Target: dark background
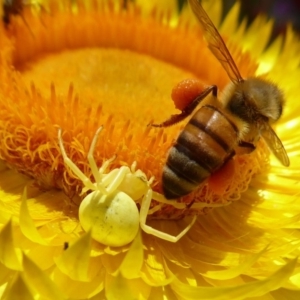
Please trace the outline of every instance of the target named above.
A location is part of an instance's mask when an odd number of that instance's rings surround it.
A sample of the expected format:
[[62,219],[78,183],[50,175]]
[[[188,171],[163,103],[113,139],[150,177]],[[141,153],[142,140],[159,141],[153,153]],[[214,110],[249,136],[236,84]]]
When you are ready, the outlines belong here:
[[[272,35],[273,38],[280,34],[284,34],[288,23],[291,23],[296,31],[300,34],[300,0],[240,0],[241,4],[241,17],[247,17],[249,24],[254,19],[260,14],[262,13],[274,19],[275,21],[274,27]],[[236,1],[234,0],[223,0],[224,14],[228,11]],[[181,7],[185,1],[187,0],[178,0]]]

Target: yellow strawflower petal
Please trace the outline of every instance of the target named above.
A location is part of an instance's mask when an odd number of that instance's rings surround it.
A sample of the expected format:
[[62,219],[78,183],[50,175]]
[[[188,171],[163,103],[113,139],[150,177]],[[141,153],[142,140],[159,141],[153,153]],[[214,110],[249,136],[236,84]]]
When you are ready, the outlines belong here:
[[64,296],[62,292],[58,290],[57,286],[56,286],[43,270],[42,270],[30,259],[24,254],[23,257],[23,271],[26,277],[29,281],[30,286],[36,290],[41,296],[42,297],[50,299],[55,299],[60,300],[64,299]]
[[[251,24],[247,30],[247,32],[244,37],[247,42],[244,46],[244,49],[247,50],[251,49],[251,53],[254,57],[259,58],[265,50],[267,45],[269,41],[267,38],[262,40],[259,36],[270,37],[274,22],[272,19],[268,20],[267,20],[265,16],[258,16]],[[260,33],[260,35],[257,34],[258,30]]]
[[101,267],[101,260],[91,260],[98,272],[96,273],[90,281],[86,282],[79,281],[75,281],[67,275],[63,273],[57,268],[53,271],[52,277],[55,284],[63,293],[67,299],[75,299],[73,298],[81,299],[90,298],[96,295],[96,297],[104,298],[104,296],[101,296],[103,292],[104,287],[104,283],[106,280],[107,275],[105,273],[103,268],[100,272],[99,269],[99,264]]
[[14,300],[18,299],[27,300],[33,300],[34,298],[34,296],[26,283],[21,275],[17,275],[17,276],[10,288],[8,292],[4,297],[3,299],[8,300]]
[[124,299],[128,300],[133,299],[148,299],[150,290],[148,286],[143,282],[142,283],[140,279],[133,279],[129,280],[124,278],[121,274],[116,275],[118,276],[113,277],[109,277],[106,289],[106,291],[105,295],[107,299]]
[[90,253],[91,249],[90,245],[91,241],[91,234],[89,230],[87,233],[83,235],[73,244],[68,247],[59,258],[60,259],[55,259],[56,264],[60,271],[64,273],[74,280],[83,281],[90,281],[89,274],[88,275],[90,260]]
[[165,271],[165,267],[163,263],[163,257],[159,250],[154,248],[152,252],[150,248],[145,254],[145,258],[143,268],[141,271],[141,277],[145,282],[151,286],[162,286],[170,284],[174,280],[174,276]]
[[156,10],[168,12],[173,12],[176,10],[178,3],[176,0],[172,0],[158,1],[160,0],[147,1],[146,3],[142,0],[136,0],[136,4],[141,7],[144,12],[149,13],[150,13]]
[[11,219],[9,222],[2,227],[0,234],[0,262],[8,268],[11,269],[16,270],[20,270],[21,268],[21,260],[19,250],[17,254],[14,244],[12,222]]
[[174,281],[174,290],[179,296],[188,297],[188,299],[204,299],[225,300],[229,298],[232,299],[238,299],[242,300],[248,297],[258,297],[278,288],[281,286],[282,282],[286,281],[293,273],[296,265],[297,259],[294,259],[282,267],[276,272],[267,279],[262,280],[253,282],[246,283],[241,285],[237,285],[230,287],[192,287],[183,284],[177,280]]
[[19,219],[21,232],[30,240],[35,243],[46,245],[46,242],[39,233],[35,225],[35,224],[30,216],[29,211],[27,205],[27,190],[25,187],[21,200],[20,214],[20,218]]
[[226,33],[226,37],[228,40],[231,36],[235,36],[235,28],[239,27],[238,26],[238,20],[240,9],[240,4],[241,3],[237,2],[228,13],[225,20],[223,22],[221,26],[221,31],[219,32],[223,32],[222,31]]
[[251,255],[243,262],[239,265],[235,267],[229,269],[216,271],[208,271],[203,274],[205,277],[218,280],[225,280],[232,279],[239,276],[245,272],[250,268],[254,265],[253,264],[257,262],[257,261],[263,253],[265,253],[267,249],[263,249],[263,250],[256,254]]
[[138,233],[136,237],[130,246],[126,255],[120,266],[120,271],[123,277],[130,279],[139,278],[140,276],[141,269],[143,265],[144,261],[143,245],[140,232]]

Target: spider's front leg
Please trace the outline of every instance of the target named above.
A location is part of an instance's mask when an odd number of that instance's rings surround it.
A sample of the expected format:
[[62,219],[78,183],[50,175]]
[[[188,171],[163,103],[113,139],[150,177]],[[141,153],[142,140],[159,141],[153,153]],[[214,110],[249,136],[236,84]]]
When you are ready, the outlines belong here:
[[86,190],[95,190],[95,186],[87,176],[75,165],[67,155],[63,144],[62,134],[62,130],[60,127],[58,130],[58,140],[61,152],[65,165],[67,165],[72,172],[81,180]]
[[[151,202],[153,197],[153,192],[149,184],[149,187],[142,200],[140,211],[140,225],[143,231],[147,233],[155,236],[167,241],[175,243],[185,235],[190,229],[194,224],[198,216],[194,216],[190,224],[176,236],[171,235],[156,229],[146,224],[146,221],[150,207]],[[160,201],[159,197],[158,199],[153,199],[159,201]]]

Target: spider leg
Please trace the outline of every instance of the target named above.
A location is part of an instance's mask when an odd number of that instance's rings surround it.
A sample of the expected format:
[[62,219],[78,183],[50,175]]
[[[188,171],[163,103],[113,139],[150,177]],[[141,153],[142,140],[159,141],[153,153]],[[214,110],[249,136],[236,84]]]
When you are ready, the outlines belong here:
[[106,189],[107,193],[111,193],[115,191],[120,185],[124,179],[126,175],[130,172],[130,169],[126,166],[122,166],[118,171],[118,173],[114,176],[112,181],[109,184]]
[[152,190],[153,189],[149,188],[144,197],[141,204],[140,213],[140,225],[143,231],[149,234],[151,234],[164,240],[175,243],[185,235],[193,225],[198,217],[196,216],[195,215],[191,223],[182,231],[176,236],[171,235],[158,230],[146,224],[146,221],[153,195]]
[[58,139],[61,152],[62,156],[63,156],[64,162],[71,170],[83,183],[86,188],[87,189],[96,190],[96,188],[95,186],[85,174],[75,165],[67,155],[63,144],[62,135],[62,131],[60,127],[58,130]]
[[109,165],[116,159],[117,155],[115,155],[109,159],[106,160],[99,169],[99,171],[98,171],[101,175],[104,174],[104,173]]
[[102,178],[100,172],[99,173],[98,168],[93,154],[97,143],[98,137],[102,130],[103,130],[103,126],[102,126],[98,128],[94,136],[91,144],[89,150],[87,158],[89,162],[90,167],[93,175],[97,183],[97,186],[100,182],[101,183]]
[[134,161],[131,166],[131,172],[134,173],[135,173],[137,165],[137,163],[138,162]]
[[103,129],[103,125],[97,129],[97,130],[94,136],[87,156],[92,173],[96,181],[97,188],[103,192],[104,187],[103,186],[103,175],[108,166],[115,160],[116,156],[115,154],[112,158],[111,158],[105,161],[99,169],[98,169],[94,156],[94,152],[98,139],[99,135]]

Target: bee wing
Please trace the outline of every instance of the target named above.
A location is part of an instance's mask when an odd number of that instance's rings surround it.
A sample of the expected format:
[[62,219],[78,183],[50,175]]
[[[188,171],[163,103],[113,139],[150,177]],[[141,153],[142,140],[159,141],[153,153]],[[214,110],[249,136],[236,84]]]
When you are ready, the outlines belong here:
[[232,57],[223,40],[218,31],[209,17],[203,8],[199,0],[189,0],[190,5],[194,13],[200,22],[204,31],[204,35],[208,43],[209,48],[214,55],[219,61],[222,65],[231,80],[235,83],[239,82],[243,80],[237,67]]
[[261,129],[261,135],[266,142],[268,146],[272,152],[281,163],[286,167],[290,165],[290,163],[289,158],[283,145],[281,141],[274,131],[268,123],[264,123],[262,131]]

